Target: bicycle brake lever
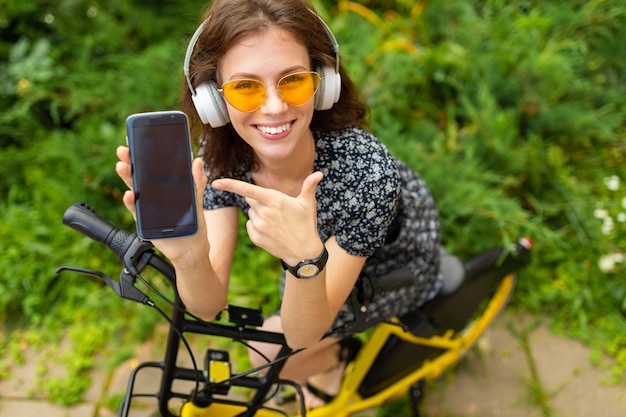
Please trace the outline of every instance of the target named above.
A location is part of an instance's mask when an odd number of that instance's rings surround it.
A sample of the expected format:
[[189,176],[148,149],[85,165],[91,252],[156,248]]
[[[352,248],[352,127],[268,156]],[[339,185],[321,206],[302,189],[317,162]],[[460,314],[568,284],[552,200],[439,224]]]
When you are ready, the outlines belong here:
[[92,270],[68,266],[62,266],[56,269],[56,273],[58,274],[64,271],[67,271],[98,278],[103,281],[121,298],[144,304],[152,305],[152,301],[142,292],[136,288],[128,278],[132,278],[124,270],[121,274],[119,283],[100,271]]
[[74,267],[68,266],[62,266],[57,268],[55,272],[59,274],[62,272],[67,271],[84,275],[95,277],[100,279],[106,283],[109,287],[113,289],[116,294],[121,297],[120,284],[105,274],[99,271],[92,270]]

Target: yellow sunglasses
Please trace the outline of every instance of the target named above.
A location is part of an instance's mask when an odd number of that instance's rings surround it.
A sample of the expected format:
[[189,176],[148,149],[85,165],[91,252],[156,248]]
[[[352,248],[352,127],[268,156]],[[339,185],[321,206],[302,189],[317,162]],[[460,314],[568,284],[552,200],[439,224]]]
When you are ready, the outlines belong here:
[[[249,79],[239,79],[224,83],[218,91],[222,93],[226,100],[236,109],[243,112],[252,112],[258,109],[264,102],[267,92],[267,88],[265,84],[259,80]],[[279,79],[276,85],[282,100],[291,105],[296,106],[300,106],[304,104],[312,98],[316,92],[322,78],[317,72],[310,71],[308,72],[298,72],[289,74]]]

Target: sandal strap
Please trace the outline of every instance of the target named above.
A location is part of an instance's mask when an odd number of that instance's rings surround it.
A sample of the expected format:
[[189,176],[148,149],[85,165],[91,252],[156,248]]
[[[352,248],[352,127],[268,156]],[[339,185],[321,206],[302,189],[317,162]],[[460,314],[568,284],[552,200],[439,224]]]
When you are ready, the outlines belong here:
[[347,364],[355,360],[356,357],[362,346],[362,343],[360,339],[350,336],[342,339],[339,343],[340,347],[339,356],[339,361]]
[[[340,347],[338,355],[339,363],[328,371],[329,371],[345,363],[346,365],[354,360],[362,346],[362,342],[357,338],[349,336],[341,339],[339,343]],[[311,384],[308,380],[306,383],[306,389],[313,395],[327,404],[336,398],[336,395],[332,395]]]
[[337,397],[335,395],[331,395],[316,387],[311,384],[312,383],[307,382],[306,385],[307,390],[313,395],[325,402],[327,404],[329,403]]

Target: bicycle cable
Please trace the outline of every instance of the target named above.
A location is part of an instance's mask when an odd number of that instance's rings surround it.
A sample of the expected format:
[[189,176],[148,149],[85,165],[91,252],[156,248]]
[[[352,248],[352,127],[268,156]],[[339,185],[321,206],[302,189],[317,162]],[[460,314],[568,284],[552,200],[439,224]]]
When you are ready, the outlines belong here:
[[[241,344],[259,355],[267,363],[238,374],[219,382],[218,384],[227,384],[232,381],[257,373],[265,369],[287,360],[292,356],[300,352],[305,349],[299,349],[291,352],[278,358],[271,360],[258,349],[246,342],[240,339],[231,339]],[[140,282],[167,304],[173,308],[192,318],[202,325],[208,328],[216,328],[212,324],[198,317],[184,308],[175,303],[153,286],[136,270],[135,275]],[[158,313],[174,328],[187,350],[193,365],[193,369],[196,381],[196,393],[199,388],[199,372],[193,351],[183,334],[176,326],[172,319],[152,301],[149,305],[157,310]]]
[[[143,278],[139,272],[135,272],[136,277],[152,292],[158,296],[162,300],[167,304],[173,308],[195,320],[197,322],[208,329],[215,328],[212,323],[206,321],[195,315],[179,305],[172,301],[163,294]],[[258,349],[246,342],[240,339],[232,339],[235,341],[242,344],[245,347],[251,350],[260,356],[265,362],[269,363],[272,361]]]
[[150,305],[153,308],[170,324],[170,328],[174,329],[181,341],[184,345],[190,357],[192,364],[194,375],[195,388],[193,392],[195,393],[199,391],[200,383],[199,371],[198,369],[196,360],[191,347],[181,331],[176,327],[174,322],[162,309],[152,302]]

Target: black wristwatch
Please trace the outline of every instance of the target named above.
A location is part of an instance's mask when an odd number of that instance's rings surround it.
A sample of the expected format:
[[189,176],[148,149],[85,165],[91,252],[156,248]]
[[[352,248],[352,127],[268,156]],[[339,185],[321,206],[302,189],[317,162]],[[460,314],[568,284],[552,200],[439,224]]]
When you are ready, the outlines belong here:
[[288,266],[281,258],[281,264],[284,270],[290,272],[295,277],[301,279],[310,279],[316,277],[324,268],[328,259],[328,253],[324,245],[322,252],[318,258],[303,260],[295,266]]

